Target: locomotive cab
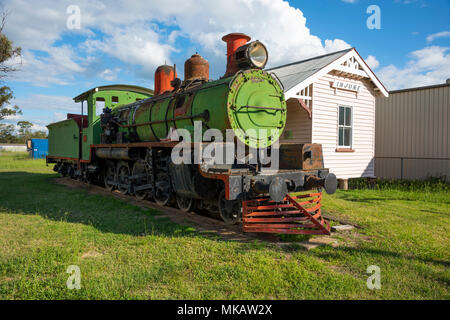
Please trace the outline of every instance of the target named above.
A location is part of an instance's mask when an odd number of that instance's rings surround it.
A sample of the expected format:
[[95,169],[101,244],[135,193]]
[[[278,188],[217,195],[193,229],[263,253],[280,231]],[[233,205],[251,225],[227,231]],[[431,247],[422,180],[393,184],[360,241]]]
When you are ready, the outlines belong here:
[[82,115],[87,110],[87,127],[82,129],[81,136],[82,145],[80,155],[81,160],[88,161],[91,157],[91,146],[97,144],[101,144],[101,132],[100,117],[106,107],[107,108],[113,110],[123,105],[146,99],[153,96],[153,90],[137,86],[123,85],[111,85],[109,86],[103,86],[91,89],[81,94],[74,98],[74,101],[81,104]]

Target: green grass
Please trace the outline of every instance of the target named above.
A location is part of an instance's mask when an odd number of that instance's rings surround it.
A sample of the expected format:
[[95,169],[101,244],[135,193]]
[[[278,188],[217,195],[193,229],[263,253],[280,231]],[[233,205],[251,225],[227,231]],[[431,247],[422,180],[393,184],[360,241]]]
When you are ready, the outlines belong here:
[[30,158],[29,154],[25,152],[16,152],[0,151],[0,171],[7,169],[9,170],[14,169],[42,169],[45,165],[45,159],[36,159]]
[[[113,197],[89,194],[82,190],[74,190],[52,183],[48,179],[56,176],[43,160],[30,160],[16,154],[0,157],[0,298],[7,299],[307,299],[449,299],[449,208],[450,196],[444,191],[424,191],[420,194],[397,189],[338,191],[336,195],[324,197],[324,209],[328,214],[349,220],[364,228],[336,236],[340,244],[337,248],[324,246],[308,251],[295,244],[280,247],[272,244],[260,242],[246,243],[226,241],[201,234],[191,228],[174,224],[164,218],[158,218],[158,212],[136,207]],[[381,267],[381,289],[373,291],[366,288],[367,268],[370,264]],[[66,271],[69,265],[78,265],[81,270],[81,290],[69,290],[66,286],[68,275]]]

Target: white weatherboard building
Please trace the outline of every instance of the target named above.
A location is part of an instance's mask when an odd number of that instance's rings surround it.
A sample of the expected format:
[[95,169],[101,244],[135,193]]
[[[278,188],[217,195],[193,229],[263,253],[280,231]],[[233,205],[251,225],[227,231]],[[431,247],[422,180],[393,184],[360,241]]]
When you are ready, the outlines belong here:
[[354,48],[345,50],[297,62],[267,70],[277,76],[284,87],[285,97],[287,101],[287,123],[280,141],[284,143],[315,143],[322,144],[325,167],[330,169],[338,178],[343,179],[362,177],[375,177],[375,102],[377,97],[390,95],[386,89]]

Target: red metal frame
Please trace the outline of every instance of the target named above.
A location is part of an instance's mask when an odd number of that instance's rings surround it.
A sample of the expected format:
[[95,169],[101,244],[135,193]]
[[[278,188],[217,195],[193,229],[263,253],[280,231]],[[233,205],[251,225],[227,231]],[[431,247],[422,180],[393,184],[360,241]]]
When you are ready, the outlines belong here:
[[330,223],[321,216],[321,206],[322,192],[317,193],[312,193],[295,196],[287,195],[282,202],[276,203],[267,197],[253,200],[243,201],[243,232],[273,233],[280,234],[300,234],[323,235],[330,235]]

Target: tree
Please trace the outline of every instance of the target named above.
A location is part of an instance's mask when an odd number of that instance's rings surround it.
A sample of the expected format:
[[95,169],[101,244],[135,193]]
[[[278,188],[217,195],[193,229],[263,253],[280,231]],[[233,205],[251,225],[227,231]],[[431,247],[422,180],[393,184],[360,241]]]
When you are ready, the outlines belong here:
[[[7,13],[1,13],[0,32],[0,80],[6,77],[11,72],[16,71],[16,67],[8,62],[12,59],[21,58],[21,48],[14,46],[11,40],[10,40],[2,33],[6,22]],[[22,114],[22,112],[17,105],[10,107],[10,101],[14,98],[12,90],[6,86],[0,86],[0,121],[9,116],[13,116],[17,114]],[[15,129],[13,125],[8,125],[0,124],[0,140],[3,142],[15,142],[14,129]]]
[[20,141],[25,141],[33,136],[31,129],[33,125],[31,122],[27,121],[19,121],[17,124],[19,128],[18,132],[19,134],[18,139],[19,137]]
[[22,114],[22,112],[18,106],[14,105],[13,107],[9,107],[9,101],[13,98],[13,94],[10,88],[6,86],[2,86],[1,88],[0,86],[0,121],[4,119],[5,117],[9,116],[13,116],[17,114]]
[[17,138],[14,133],[15,129],[14,125],[0,124],[0,143],[17,143]]
[[13,42],[6,37],[3,33],[4,28],[8,14],[4,12],[1,14],[0,31],[0,78],[6,77],[9,73],[17,70],[14,65],[10,63],[10,61],[21,57],[21,47],[14,47]]
[[39,130],[32,132],[32,138],[39,138],[44,139],[48,138],[48,134],[45,131]]

